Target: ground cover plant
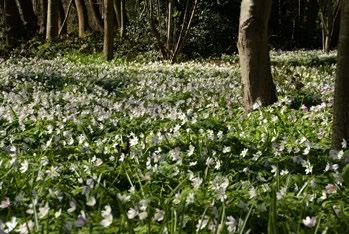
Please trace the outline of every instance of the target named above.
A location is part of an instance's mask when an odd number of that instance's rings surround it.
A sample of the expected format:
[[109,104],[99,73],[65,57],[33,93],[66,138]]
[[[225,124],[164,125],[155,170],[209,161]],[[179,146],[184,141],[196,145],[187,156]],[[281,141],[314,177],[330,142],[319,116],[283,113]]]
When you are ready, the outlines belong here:
[[82,61],[71,56],[47,60],[35,58],[9,58],[0,62],[0,229],[10,233],[343,233],[349,230],[349,199],[346,174],[342,174],[347,145],[344,141],[342,152],[330,151],[330,141],[335,67],[334,54],[323,54],[316,51],[301,52],[272,53],[273,73],[280,100],[271,106],[262,108],[256,103],[254,112],[248,114],[242,109],[240,76],[235,56],[225,57],[224,62],[191,62],[173,65],[164,62],[138,63],[103,62],[86,59]]

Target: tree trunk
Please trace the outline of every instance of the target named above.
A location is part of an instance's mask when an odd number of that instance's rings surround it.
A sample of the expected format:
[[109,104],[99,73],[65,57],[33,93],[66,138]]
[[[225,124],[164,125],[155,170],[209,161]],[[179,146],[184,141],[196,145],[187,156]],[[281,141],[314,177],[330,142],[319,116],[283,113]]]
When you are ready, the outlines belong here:
[[46,40],[51,41],[56,39],[58,34],[58,9],[57,0],[48,0],[47,11],[47,17],[46,36]]
[[169,52],[172,51],[174,41],[173,38],[174,33],[173,10],[173,2],[172,0],[168,0],[168,10],[167,27],[167,35],[166,48]]
[[38,19],[39,29],[39,33],[41,34],[45,34],[46,30],[47,18],[47,0],[40,0],[38,1],[39,5],[39,12],[38,16],[39,20]]
[[100,12],[98,8],[95,4],[93,0],[90,0],[88,1],[89,5],[88,4],[91,14],[91,19],[94,29],[100,32],[103,32],[103,25],[102,18],[100,14]]
[[114,8],[116,17],[117,25],[118,23],[119,34],[121,38],[123,38],[125,33],[125,5],[124,0],[118,0],[114,1]]
[[85,8],[83,4],[84,4],[83,0],[75,0],[75,4],[77,12],[78,18],[79,38],[80,37],[84,37],[85,33],[85,28],[86,24],[85,17]]
[[5,31],[4,29],[6,43],[8,46],[12,46],[16,45],[17,41],[22,37],[24,33],[24,29],[15,1],[11,0],[4,0],[3,4],[4,18],[4,23]]
[[113,58],[113,37],[114,39],[113,33],[114,35],[113,14],[114,8],[113,4],[113,0],[104,0],[104,53],[105,59],[109,61]]
[[258,100],[264,106],[269,105],[277,101],[276,89],[272,79],[268,42],[268,23],[272,1],[270,0],[261,1],[257,0],[243,0],[241,4],[240,22],[239,29],[238,47],[240,60],[242,81],[244,90],[244,106],[247,111],[253,111],[253,106]]
[[26,33],[28,37],[34,36],[36,32],[37,24],[37,18],[34,12],[34,10],[32,2],[27,0],[16,0],[17,7],[23,23],[25,27],[27,33]]
[[348,94],[349,86],[349,68],[348,64],[349,58],[349,1],[342,1],[342,10],[340,28],[339,44],[337,58],[337,64],[336,79],[335,88],[334,111],[333,124],[332,149],[341,149],[341,143],[344,139],[349,143],[349,92]]

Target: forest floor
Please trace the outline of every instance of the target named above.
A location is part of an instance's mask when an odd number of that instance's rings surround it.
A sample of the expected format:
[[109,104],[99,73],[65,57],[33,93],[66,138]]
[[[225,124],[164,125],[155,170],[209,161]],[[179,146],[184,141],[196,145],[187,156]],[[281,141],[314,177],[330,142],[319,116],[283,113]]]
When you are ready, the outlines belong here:
[[349,194],[342,177],[343,161],[347,154],[345,141],[341,152],[330,151],[330,146],[335,68],[335,53],[326,54],[316,51],[298,51],[294,52],[272,52],[273,74],[279,98],[278,102],[268,107],[255,106],[255,111],[248,114],[243,111],[241,86],[237,56],[225,56],[217,60],[190,62],[172,65],[166,62],[137,63],[117,60],[106,62],[95,56],[70,55],[51,59],[27,58],[0,59],[0,228],[6,232],[33,233],[263,233],[346,233],[349,229]]

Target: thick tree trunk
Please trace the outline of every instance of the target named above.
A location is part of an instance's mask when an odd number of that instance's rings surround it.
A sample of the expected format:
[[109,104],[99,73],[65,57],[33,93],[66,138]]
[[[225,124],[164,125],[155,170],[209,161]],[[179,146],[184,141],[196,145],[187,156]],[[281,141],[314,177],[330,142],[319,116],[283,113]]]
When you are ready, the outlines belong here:
[[111,60],[113,57],[113,47],[114,29],[113,20],[114,16],[113,11],[114,11],[113,0],[104,0],[104,55],[106,60]]
[[337,64],[336,81],[335,88],[334,111],[333,127],[332,146],[333,149],[341,149],[341,143],[344,139],[349,142],[349,80],[349,68],[348,64],[349,58],[349,1],[345,0],[342,4],[342,10],[340,28],[339,44],[337,58]]
[[258,100],[265,106],[273,103],[277,100],[276,93],[276,89],[272,79],[271,69],[268,45],[268,23],[272,1],[268,0],[261,1],[257,0],[243,0],[241,4],[240,23],[239,30],[238,46],[240,61],[242,81],[244,90],[244,106],[247,111],[253,111],[253,106]]
[[51,41],[56,39],[58,34],[58,4],[57,0],[48,0],[47,11],[47,17],[46,36],[46,40]]
[[86,12],[85,13],[85,8],[83,0],[75,0],[75,4],[77,12],[78,18],[79,38],[80,37],[84,37],[85,33],[86,22],[85,18]]

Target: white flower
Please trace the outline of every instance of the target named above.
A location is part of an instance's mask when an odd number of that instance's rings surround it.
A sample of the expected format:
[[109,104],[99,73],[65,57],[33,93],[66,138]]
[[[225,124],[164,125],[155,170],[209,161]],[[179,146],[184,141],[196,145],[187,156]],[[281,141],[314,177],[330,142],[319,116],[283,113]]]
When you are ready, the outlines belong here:
[[226,153],[232,152],[231,151],[231,147],[227,146],[224,146],[223,151],[221,152]]
[[147,208],[148,204],[148,200],[144,199],[142,199],[139,203],[139,208],[141,211],[145,211]]
[[29,221],[20,225],[15,231],[21,234],[25,234],[30,233],[30,232],[33,228],[34,226],[34,222],[30,220]]
[[234,217],[232,216],[228,216],[227,219],[226,223],[225,223],[227,226],[228,231],[231,232],[235,232],[237,223]]
[[254,109],[252,110],[256,110],[262,107],[262,101],[261,103],[260,99],[259,99],[254,103],[252,108]]
[[313,169],[313,167],[309,161],[307,160],[308,161],[303,161],[302,165],[305,169],[305,173],[307,174],[311,174]]
[[1,203],[0,208],[4,209],[9,207],[10,205],[10,200],[7,196]]
[[75,211],[76,209],[76,203],[74,201],[70,201],[69,206],[70,204],[70,208],[66,211],[69,213],[71,213]]
[[308,155],[310,151],[311,148],[310,145],[306,145],[308,146],[304,149],[303,154],[304,155]]
[[44,207],[40,207],[39,210],[39,214],[38,212],[39,219],[42,219],[46,217],[47,216],[50,209],[48,203],[46,202]]
[[12,217],[11,220],[11,221],[6,222],[5,225],[7,227],[4,231],[8,233],[10,233],[13,229],[14,231],[14,229],[17,225],[17,221],[16,217]]
[[344,138],[342,142],[341,145],[342,143],[342,147],[343,149],[347,148],[347,142]]
[[104,218],[100,223],[103,227],[107,227],[110,226],[113,220],[113,215],[112,217],[111,210],[112,212],[110,205],[106,205],[104,211],[103,209],[101,213],[103,218]]
[[105,217],[111,214],[111,210],[112,212],[110,205],[107,205],[103,208],[106,208],[102,211],[101,215],[102,213],[102,217]]
[[129,143],[131,147],[137,145],[139,141],[138,137],[133,135],[132,138],[129,139]]
[[85,225],[87,221],[86,215],[84,211],[82,210],[81,209],[80,216],[79,214],[78,218],[75,223],[76,227],[81,227]]
[[329,184],[324,188],[326,188],[326,192],[329,194],[333,194],[337,193],[337,186],[333,184]]
[[285,175],[289,174],[289,172],[286,168],[285,170],[281,170],[280,175],[283,176],[281,175]]
[[257,191],[253,186],[249,191],[250,199],[256,198],[257,196]]
[[92,207],[93,206],[96,204],[96,200],[94,196],[89,196],[91,197],[88,197],[86,204],[87,205]]
[[28,169],[29,164],[27,160],[24,160],[21,164],[20,171],[21,173],[25,173]]
[[111,214],[105,217],[104,218],[100,223],[103,227],[109,227],[113,221],[113,217]]
[[316,217],[311,217],[307,216],[304,220],[303,218],[303,224],[307,227],[311,228],[315,226],[316,224]]
[[247,153],[248,153],[248,149],[246,148],[243,150],[242,151],[240,154],[240,156],[244,157],[242,158],[246,157]]
[[272,165],[271,164],[272,171],[271,169],[271,173],[275,174],[273,175],[276,176],[277,174],[278,168],[276,167],[278,166]]
[[195,148],[192,144],[191,146],[190,144],[188,152],[188,156],[192,156],[194,152]]
[[198,232],[200,230],[204,229],[207,225],[209,220],[207,216],[205,216],[204,219],[200,219],[197,224],[196,227],[196,231]]
[[191,192],[192,193],[189,193],[186,199],[186,205],[191,204],[193,203],[195,198],[195,194]]
[[280,191],[276,193],[277,199],[279,200],[283,198],[286,194],[287,190],[287,187],[282,187]]
[[137,215],[139,215],[139,219],[142,220],[143,220],[148,217],[148,213],[145,211],[142,212]]
[[138,215],[138,211],[136,209],[132,208],[128,210],[127,215],[128,219],[133,219]]
[[130,195],[124,195],[119,193],[118,192],[117,197],[122,203],[126,203],[126,202],[130,201],[130,197],[131,199]]
[[193,188],[196,189],[198,189],[202,183],[203,181],[203,179],[199,177],[193,177],[191,180]]
[[59,218],[61,215],[62,209],[60,209],[56,212],[55,212],[54,216],[56,217],[54,218]]
[[157,221],[159,222],[163,220],[165,212],[162,210],[156,208],[156,211],[154,215],[153,220]]

